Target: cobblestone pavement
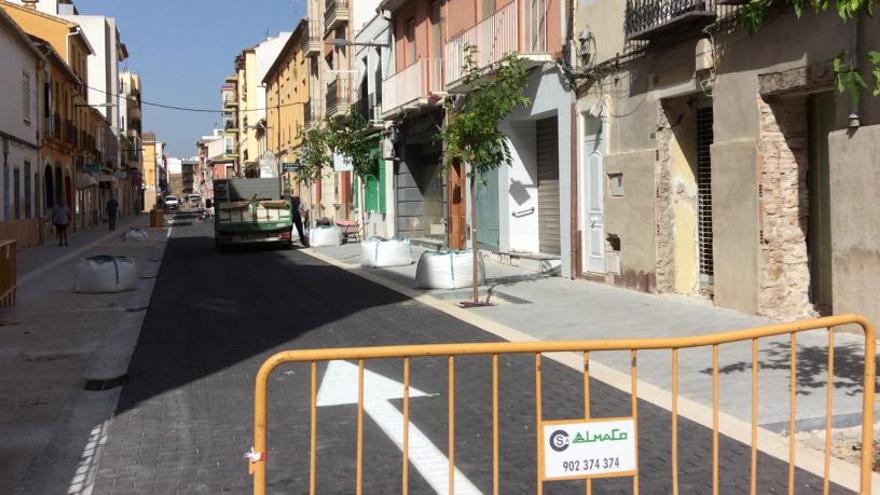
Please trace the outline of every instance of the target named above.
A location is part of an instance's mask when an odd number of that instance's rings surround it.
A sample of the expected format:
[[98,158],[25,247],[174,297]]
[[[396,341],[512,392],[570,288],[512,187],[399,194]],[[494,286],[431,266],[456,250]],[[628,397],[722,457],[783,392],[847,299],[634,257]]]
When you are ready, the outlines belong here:
[[[165,493],[248,493],[252,484],[241,454],[252,446],[253,378],[261,362],[273,352],[289,349],[447,342],[487,342],[498,338],[380,286],[295,251],[253,251],[216,255],[206,226],[176,229],[169,243],[152,301],[102,456],[93,494]],[[271,493],[304,493],[308,489],[309,381],[308,365],[285,365],[276,371],[270,383],[268,478]],[[501,493],[531,493],[535,492],[534,359],[529,355],[501,359]],[[491,493],[491,363],[486,357],[456,359],[456,467],[484,493]],[[356,407],[339,404],[318,409],[318,493],[354,493]],[[445,359],[423,358],[412,361],[412,385],[429,395],[411,398],[413,423],[444,453],[447,448],[447,376]],[[639,403],[639,446],[641,494],[670,492],[669,413],[647,403]],[[372,419],[365,420],[364,493],[397,493],[400,488],[401,452]],[[682,419],[680,423],[681,493],[708,493],[711,479],[711,430]],[[546,359],[542,368],[544,419],[578,417],[582,413],[581,379],[577,372]],[[721,493],[748,493],[749,449],[744,444],[721,438]],[[629,415],[629,395],[596,381],[592,382],[593,416]],[[759,460],[759,492],[780,493],[786,490],[787,464],[762,454]],[[371,361],[366,369],[395,380],[401,380],[400,360]],[[630,479],[596,481],[593,493],[630,493]],[[797,493],[820,493],[820,479],[798,470]],[[583,493],[583,481],[546,484],[546,493]],[[425,478],[411,467],[411,493],[433,493]],[[319,381],[327,366],[318,366]],[[402,402],[391,401],[399,411]]]
[[[681,297],[653,295],[592,282],[571,280],[534,273],[522,268],[486,260],[487,283],[482,291],[483,297],[491,293],[495,306],[476,308],[469,311],[541,340],[566,340],[692,336],[775,323],[768,319],[713,306],[708,302]],[[799,431],[824,428],[825,419],[828,351],[827,331],[823,329],[798,334],[797,405],[797,427]],[[779,433],[787,431],[789,418],[790,342],[788,336],[761,339],[759,343],[759,425]],[[835,427],[847,427],[860,424],[862,407],[863,359],[864,338],[838,330],[835,335],[835,390],[832,421]],[[751,421],[751,341],[719,346],[719,383],[722,391],[720,409],[744,421]],[[679,374],[681,395],[706,405],[712,404],[712,355],[710,347],[681,350]],[[639,369],[642,380],[667,390],[671,389],[671,351],[650,351],[639,353]],[[360,245],[353,243],[334,247],[316,248],[316,252],[351,266],[360,262]],[[374,274],[409,287],[414,285],[416,263],[408,266],[369,270]],[[624,373],[629,373],[629,357],[627,352],[594,352],[590,358]],[[426,292],[439,299],[468,299],[470,290]],[[423,249],[414,247],[413,252],[416,259]]]
[[[119,237],[128,226],[145,227],[145,216],[134,219],[124,219],[116,232],[107,232],[106,227],[80,231],[70,236],[70,247],[59,247],[52,243],[26,250],[19,257],[19,279],[17,305],[3,309],[0,330],[0,426],[0,493],[54,493],[69,486],[90,430],[94,425],[90,416],[106,403],[111,413],[114,402],[95,400],[95,394],[82,401],[84,376],[105,340],[126,324],[137,328],[144,311],[135,311],[147,306],[157,264],[151,261],[156,253],[161,253],[166,233],[164,229],[149,229],[149,242],[125,242]],[[103,254],[128,257],[138,263],[139,277],[136,290],[110,294],[78,294],[73,292],[76,268],[82,258]],[[81,419],[85,426],[78,428]]]

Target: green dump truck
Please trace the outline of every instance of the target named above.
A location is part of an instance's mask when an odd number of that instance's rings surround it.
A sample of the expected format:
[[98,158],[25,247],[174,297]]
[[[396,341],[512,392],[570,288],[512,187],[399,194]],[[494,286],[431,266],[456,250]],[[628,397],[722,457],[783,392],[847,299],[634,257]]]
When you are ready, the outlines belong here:
[[239,179],[225,179],[213,181],[214,193],[214,206],[215,244],[220,251],[229,246],[238,245],[274,243],[284,247],[291,247],[293,222],[290,200],[280,197],[279,180],[272,178],[241,178]]

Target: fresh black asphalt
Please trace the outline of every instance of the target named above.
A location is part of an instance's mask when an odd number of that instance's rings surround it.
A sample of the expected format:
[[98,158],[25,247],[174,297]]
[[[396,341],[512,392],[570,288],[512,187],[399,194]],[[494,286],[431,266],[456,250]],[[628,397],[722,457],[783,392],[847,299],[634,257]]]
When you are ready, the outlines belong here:
[[[94,494],[250,493],[252,486],[242,454],[252,446],[254,375],[264,359],[279,350],[372,345],[497,341],[497,337],[359,277],[295,251],[253,250],[217,255],[208,226],[197,224],[176,229],[169,243],[142,332],[99,465]],[[268,481],[270,493],[308,493],[309,365],[286,365],[277,370],[270,382]],[[530,356],[508,356],[501,359],[501,494],[535,493],[534,359]],[[491,493],[491,359],[472,356],[456,360],[456,459],[458,468],[485,493]],[[352,406],[321,407],[318,411],[318,493],[355,493],[356,407]],[[654,405],[639,402],[639,456],[641,493],[670,493],[670,414]],[[443,453],[447,448],[447,380],[445,359],[414,359],[411,384],[432,396],[411,399],[412,420]],[[399,493],[401,452],[371,420],[365,420],[364,494]],[[681,418],[680,423],[680,487],[683,494],[711,493],[711,430]],[[581,376],[576,372],[545,358],[543,368],[544,419],[576,418],[582,413]],[[749,446],[722,437],[720,453],[721,493],[748,493]],[[593,416],[626,416],[630,410],[630,396],[595,380],[591,382]],[[788,464],[762,454],[759,460],[759,493],[786,493]],[[630,479],[595,480],[593,493],[631,493]],[[403,377],[399,359],[369,362],[367,368],[398,381]],[[798,470],[797,493],[821,493],[821,479]],[[545,484],[545,493],[584,493],[583,481]],[[410,493],[433,493],[423,478],[411,466]],[[326,365],[320,364],[319,382]],[[848,493],[837,486],[833,493]]]

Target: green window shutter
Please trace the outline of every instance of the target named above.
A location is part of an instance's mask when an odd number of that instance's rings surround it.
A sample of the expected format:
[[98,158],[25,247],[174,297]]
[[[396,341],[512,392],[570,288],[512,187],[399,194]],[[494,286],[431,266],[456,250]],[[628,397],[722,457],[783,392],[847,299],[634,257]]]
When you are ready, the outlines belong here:
[[361,179],[352,173],[352,204],[356,206],[359,205],[359,201],[360,183]]
[[378,180],[373,176],[367,176],[365,179],[365,203],[366,211],[370,212],[374,212],[378,211],[379,198],[378,197]]
[[378,193],[378,212],[382,214],[387,214],[387,209],[386,186],[387,181],[386,176],[386,161],[379,159],[379,170]]

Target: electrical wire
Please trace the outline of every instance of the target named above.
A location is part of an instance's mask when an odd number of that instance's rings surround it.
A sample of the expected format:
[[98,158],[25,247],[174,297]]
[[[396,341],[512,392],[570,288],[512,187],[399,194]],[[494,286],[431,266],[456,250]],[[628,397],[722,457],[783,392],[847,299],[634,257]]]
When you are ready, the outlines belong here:
[[[85,87],[91,90],[97,91],[115,98],[121,98],[130,101],[138,102],[143,105],[172,110],[179,111],[203,113],[225,113],[224,109],[212,109],[189,107],[153,102],[129,96],[118,94],[98,88],[86,85]],[[282,104],[264,108],[245,109],[246,112],[250,112],[274,110],[291,106],[304,105],[306,102],[291,102],[293,103]]]

